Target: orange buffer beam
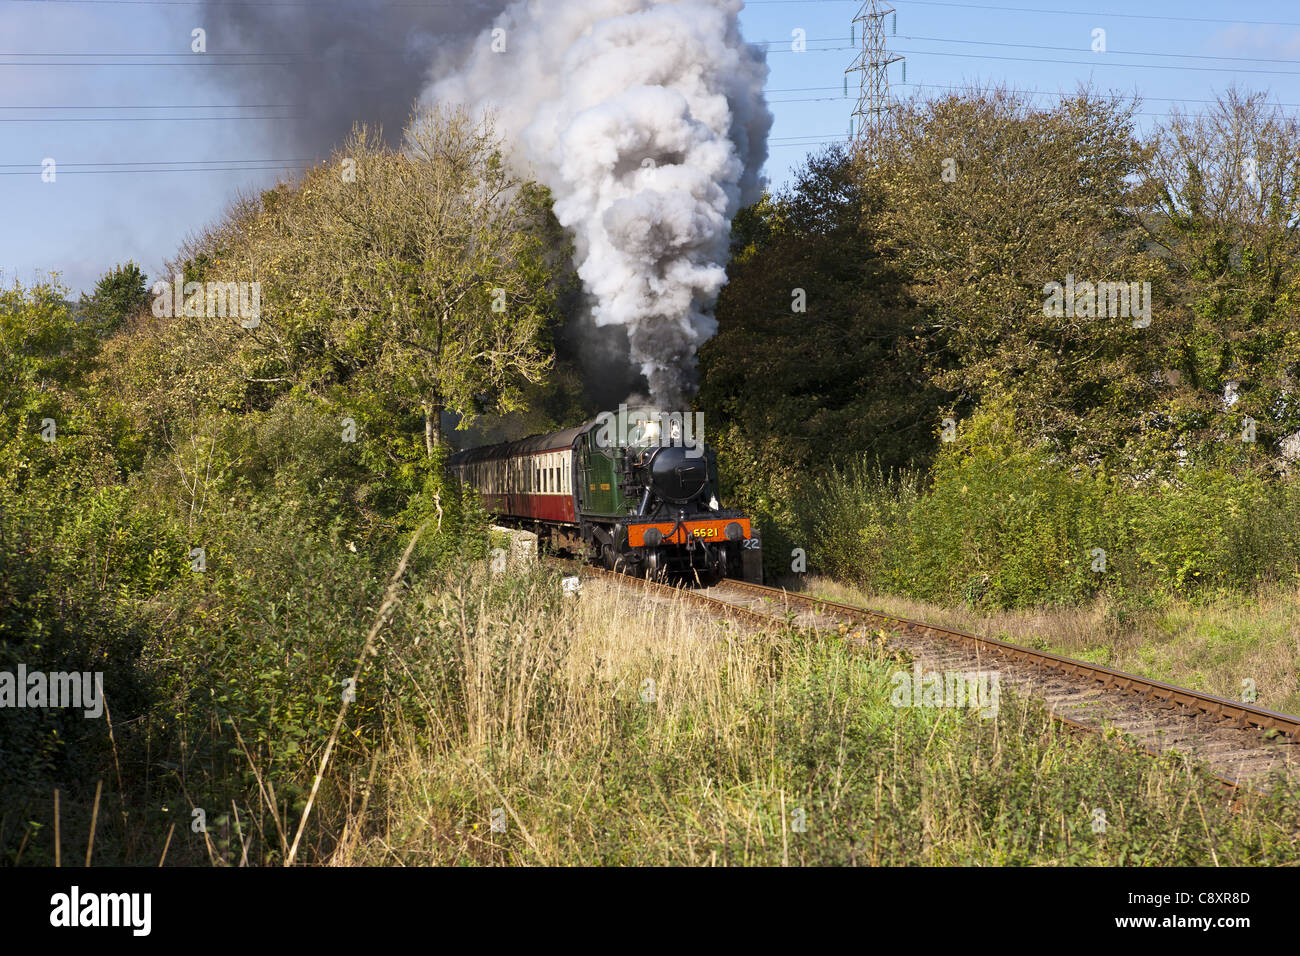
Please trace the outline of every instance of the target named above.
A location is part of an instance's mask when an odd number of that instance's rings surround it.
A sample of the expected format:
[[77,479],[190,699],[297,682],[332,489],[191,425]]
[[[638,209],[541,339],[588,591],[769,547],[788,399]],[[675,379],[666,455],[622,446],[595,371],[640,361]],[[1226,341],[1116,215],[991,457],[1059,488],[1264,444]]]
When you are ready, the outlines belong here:
[[711,520],[695,520],[683,522],[670,540],[668,536],[674,527],[674,522],[641,523],[629,525],[627,529],[629,545],[633,547],[645,547],[644,535],[649,528],[657,528],[664,537],[664,543],[685,544],[688,535],[705,542],[724,543],[728,541],[725,531],[727,525],[734,522],[740,525],[745,539],[752,537],[750,520],[746,518],[728,518]]

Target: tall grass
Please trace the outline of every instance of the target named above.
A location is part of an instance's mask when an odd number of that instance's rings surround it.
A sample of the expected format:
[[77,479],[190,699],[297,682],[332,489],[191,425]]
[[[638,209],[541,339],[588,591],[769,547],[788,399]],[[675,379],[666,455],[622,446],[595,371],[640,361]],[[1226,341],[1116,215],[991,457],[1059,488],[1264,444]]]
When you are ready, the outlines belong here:
[[[1005,696],[997,719],[983,719],[968,711],[893,708],[890,676],[908,663],[871,642],[863,649],[795,633],[747,634],[721,622],[700,622],[698,611],[589,582],[579,599],[562,598],[555,577],[542,573],[509,579],[477,575],[404,611],[410,644],[388,648],[388,667],[407,678],[414,693],[379,745],[375,777],[382,782],[362,817],[349,816],[348,838],[331,856],[333,863],[417,864],[1028,864],[1061,863],[1142,864],[1278,863],[1298,860],[1296,793],[1284,786],[1267,798],[1248,798],[1234,814],[1217,790],[1181,759],[1150,760],[1097,738],[1064,737],[1037,706]],[[1106,833],[1093,832],[1097,809],[1108,822]]]

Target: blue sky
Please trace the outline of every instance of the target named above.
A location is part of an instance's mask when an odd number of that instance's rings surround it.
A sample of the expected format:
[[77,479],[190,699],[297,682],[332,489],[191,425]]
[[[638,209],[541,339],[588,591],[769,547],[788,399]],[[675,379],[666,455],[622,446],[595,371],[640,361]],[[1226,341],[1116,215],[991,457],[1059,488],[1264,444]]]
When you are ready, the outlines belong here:
[[[201,9],[191,0],[0,0],[0,282],[29,282],[57,270],[75,295],[115,263],[134,258],[153,278],[184,237],[216,218],[239,189],[258,189],[276,181],[275,161],[297,161],[304,157],[280,156],[269,142],[270,123],[293,123],[293,107],[268,96],[261,109],[230,109],[237,97],[211,81],[214,67],[187,55]],[[1050,96],[1089,81],[1102,90],[1142,94],[1143,124],[1158,122],[1177,101],[1193,111],[1231,84],[1270,91],[1277,102],[1300,105],[1300,3],[1290,0],[1238,0],[1231,4],[1176,0],[1125,3],[1118,0],[896,0],[897,24],[889,46],[906,57],[906,85],[901,63],[890,68],[897,92],[935,92],[971,81],[994,81]],[[844,97],[844,71],[854,57],[849,28],[859,0],[751,0],[741,16],[747,39],[771,41],[769,98],[775,117],[767,174],[774,185],[783,184],[812,148],[846,135],[856,93],[854,77]],[[180,65],[147,65],[119,54],[165,53]],[[57,162],[55,183],[41,182],[41,163],[47,156]],[[794,29],[806,31],[807,52],[790,51]],[[1106,53],[1092,52],[1093,30],[1106,30]],[[209,36],[209,51],[221,50],[223,37]],[[195,162],[206,164],[180,171],[168,167]],[[250,168],[213,170],[212,163]]]

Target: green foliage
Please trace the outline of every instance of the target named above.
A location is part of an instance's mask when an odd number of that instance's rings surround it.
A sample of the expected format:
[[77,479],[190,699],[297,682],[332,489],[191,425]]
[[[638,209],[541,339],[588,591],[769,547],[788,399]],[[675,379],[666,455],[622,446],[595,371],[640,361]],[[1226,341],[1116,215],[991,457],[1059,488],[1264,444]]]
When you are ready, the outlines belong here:
[[90,296],[82,295],[79,318],[93,334],[100,336],[111,334],[121,328],[128,318],[146,309],[151,301],[145,275],[133,261],[117,266],[100,278]]
[[[697,403],[722,454],[723,470],[740,482],[754,474],[752,449],[765,446],[766,467],[779,473],[804,473],[864,452],[879,458],[885,467],[915,466],[926,461],[933,448],[933,434],[916,424],[935,417],[942,395],[922,378],[924,357],[915,334],[921,318],[904,294],[893,265],[875,252],[878,196],[863,184],[861,170],[845,151],[833,149],[811,158],[788,193],[766,198],[743,212],[732,228],[736,257],[716,309],[720,331],[701,348],[702,383]],[[735,489],[749,504],[756,504],[762,492]]]
[[1269,104],[1267,95],[1230,89],[1202,115],[1177,114],[1155,135],[1156,148],[1144,175],[1159,186],[1147,214],[1148,229],[1170,272],[1170,307],[1163,310],[1157,343],[1150,347],[1164,378],[1159,404],[1149,409],[1159,431],[1198,458],[1223,445],[1222,411],[1225,386],[1233,382],[1239,398],[1233,405],[1229,435],[1241,434],[1240,421],[1247,414],[1256,421],[1258,446],[1268,450],[1300,428],[1300,407],[1293,394],[1300,365],[1300,334],[1293,319],[1300,285],[1300,256],[1290,211],[1300,199],[1296,175],[1297,129],[1294,117]]
[[930,365],[937,384],[963,396],[968,407],[1015,394],[1023,407],[1034,411],[1016,423],[1030,441],[1046,440],[1061,454],[1086,462],[1125,454],[1125,446],[1139,434],[1141,411],[1154,395],[1149,329],[1135,329],[1128,316],[1053,317],[1043,308],[1047,282],[1151,282],[1156,298],[1164,296],[1162,261],[1150,250],[1139,212],[1151,198],[1151,185],[1140,175],[1152,149],[1138,141],[1133,124],[1134,104],[1085,90],[1043,109],[1009,90],[968,90],[903,106],[874,177],[881,192],[880,250],[906,275],[906,288],[929,317],[930,339],[941,346],[944,361]]
[[[515,179],[492,131],[460,114],[424,115],[408,150],[394,154],[361,129],[343,151],[358,161],[353,181],[333,162],[240,203],[179,254],[187,281],[260,281],[262,321],[151,314],[145,277],[133,262],[108,271],[74,316],[56,283],[0,290],[0,668],[102,671],[114,726],[65,712],[0,712],[0,847],[10,862],[49,863],[50,791],[66,794],[65,832],[81,839],[95,780],[117,790],[95,843],[99,862],[154,863],[176,822],[170,860],[280,860],[402,548],[417,527],[425,530],[343,726],[305,858],[326,860],[371,753],[399,725],[481,756],[490,771],[527,768],[526,743],[567,722],[571,612],[545,574],[473,581],[490,548],[482,501],[444,475],[441,419],[525,411],[540,426],[574,419],[582,384],[550,355],[558,308],[575,294],[568,243],[540,186]],[[835,150],[812,158],[792,188],[741,211],[734,222],[731,282],[718,302],[719,334],[702,350],[700,399],[722,467],[725,499],[759,518],[770,573],[785,573],[795,547],[818,569],[880,591],[995,607],[1080,602],[1104,592],[1127,608],[1172,592],[1197,600],[1300,577],[1300,485],[1282,476],[1275,442],[1298,426],[1295,241],[1290,229],[1292,135],[1284,124],[1172,128],[1170,143],[1137,144],[1128,107],[1084,93],[1044,112],[998,92],[909,105],[879,165],[867,168]],[[619,734],[588,751],[563,752],[586,789],[566,794],[565,813],[591,799],[614,821],[631,804],[723,859],[747,860],[748,825],[716,831],[673,794],[725,777],[728,801],[758,808],[760,833],[777,834],[768,779],[821,813],[826,775],[892,758],[888,802],[863,787],[836,796],[842,816],[795,852],[804,862],[1195,861],[1222,835],[1235,862],[1284,859],[1282,840],[1215,817],[1196,840],[1167,849],[1162,819],[1133,810],[1134,836],[1113,852],[1017,822],[1068,814],[1087,791],[1138,794],[1150,781],[1129,764],[1041,765],[1056,743],[1003,726],[992,739],[1017,750],[1005,775],[983,777],[989,730],[892,717],[873,700],[882,662],[857,670],[833,653],[782,638],[753,669],[768,681],[722,726],[689,709],[673,719],[708,730],[680,749],[656,737],[651,714],[601,690]],[[1150,329],[1043,321],[1041,284],[1067,276],[1153,281],[1160,313]],[[972,843],[918,848],[938,792],[982,838]],[[612,821],[583,845],[581,859],[617,863],[681,858],[627,843]],[[1259,153],[1268,186],[1250,201],[1222,187],[1237,176],[1213,158],[1224,146]],[[440,789],[445,814],[467,813],[483,799],[477,783]],[[190,806],[211,810],[212,844],[187,831]],[[943,414],[964,419],[956,443],[936,441]],[[1258,444],[1239,442],[1246,414],[1260,422]],[[1222,402],[1226,382],[1242,382],[1239,402]],[[956,181],[939,175],[946,157],[958,161]],[[791,311],[793,290],[805,291],[806,312]],[[775,838],[753,853],[773,863]]]
[[1135,486],[1101,470],[1067,466],[1043,450],[1018,445],[1008,413],[977,416],[955,443],[944,448],[928,481],[907,475],[891,481],[863,463],[831,474],[815,485],[805,499],[810,568],[874,589],[944,603],[963,602],[997,608],[1080,603],[1103,591],[1127,602],[1145,595],[1176,594],[1204,601],[1229,591],[1250,591],[1270,582],[1300,580],[1300,484],[1268,481],[1250,473],[1201,465],[1184,467],[1173,479]]
[[20,441],[25,446],[36,438],[43,417],[64,418],[67,390],[75,386],[85,373],[89,357],[86,340],[75,323],[63,298],[63,290],[54,284],[40,284],[27,289],[16,282],[12,287],[0,290],[0,442]]
[[[172,821],[187,825],[190,806],[208,808],[219,853],[242,844],[226,807],[265,814],[255,862],[281,857],[278,824],[297,815],[342,701],[340,681],[350,677],[402,549],[416,527],[425,529],[404,586],[419,576],[425,596],[452,570],[487,554],[486,516],[477,497],[447,479],[438,431],[441,406],[450,402],[467,417],[487,407],[514,408],[547,365],[552,304],[569,280],[544,190],[512,179],[487,130],[446,116],[425,118],[424,155],[390,153],[359,132],[359,178],[346,183],[331,165],[232,208],[225,220],[182,251],[186,281],[262,281],[262,322],[249,329],[229,317],[153,316],[142,272],[132,263],[106,273],[74,319],[56,285],[0,290],[0,668],[103,671],[114,726],[63,712],[0,712],[0,845],[13,861],[24,840],[50,824],[52,789],[65,793],[68,832],[76,831],[89,781],[113,782],[126,815],[103,823],[95,848],[100,862],[156,862]],[[334,762],[342,776],[400,712],[384,704],[390,674],[370,659]],[[196,838],[172,844],[173,860],[206,859],[209,845]],[[23,862],[48,862],[48,840],[30,841]],[[494,310],[497,288],[506,290],[507,312]]]

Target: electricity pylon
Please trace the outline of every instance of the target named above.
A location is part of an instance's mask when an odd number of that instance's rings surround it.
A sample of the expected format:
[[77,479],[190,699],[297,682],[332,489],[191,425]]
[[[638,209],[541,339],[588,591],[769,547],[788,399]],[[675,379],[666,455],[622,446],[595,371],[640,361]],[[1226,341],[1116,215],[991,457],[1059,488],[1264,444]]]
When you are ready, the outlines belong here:
[[854,111],[852,136],[855,147],[873,157],[877,150],[890,106],[888,65],[903,59],[901,55],[890,55],[885,42],[884,18],[896,11],[883,0],[864,0],[852,23],[862,25],[862,48],[845,74],[858,72],[860,76],[859,97]]

